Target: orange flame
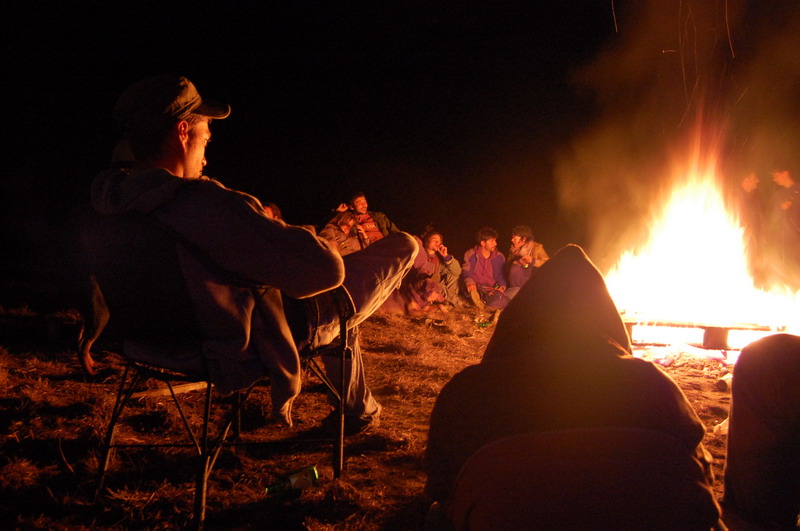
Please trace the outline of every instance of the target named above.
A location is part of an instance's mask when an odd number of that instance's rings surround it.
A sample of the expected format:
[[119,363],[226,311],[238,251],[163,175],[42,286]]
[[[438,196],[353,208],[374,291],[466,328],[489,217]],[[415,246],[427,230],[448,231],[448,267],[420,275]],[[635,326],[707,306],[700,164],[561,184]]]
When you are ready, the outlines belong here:
[[[674,188],[663,209],[655,214],[648,241],[638,249],[624,253],[616,265],[605,277],[611,294],[627,322],[680,323],[684,328],[696,325],[721,327],[750,332],[754,329],[768,329],[759,333],[742,333],[744,344],[758,337],[797,326],[790,317],[799,314],[797,295],[778,289],[768,292],[756,288],[748,269],[748,259],[743,234],[736,215],[728,212],[716,183],[715,164],[713,160],[702,168],[695,165]],[[728,344],[734,349],[744,345],[735,345],[732,336]]]

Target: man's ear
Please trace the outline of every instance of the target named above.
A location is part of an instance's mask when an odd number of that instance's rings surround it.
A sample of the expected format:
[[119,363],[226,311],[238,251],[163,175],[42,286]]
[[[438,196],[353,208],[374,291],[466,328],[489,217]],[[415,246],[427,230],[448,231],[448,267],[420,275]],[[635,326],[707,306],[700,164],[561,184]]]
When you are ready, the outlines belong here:
[[175,125],[175,130],[177,134],[178,138],[185,147],[188,143],[189,136],[188,134],[189,130],[189,126],[188,121],[182,120]]

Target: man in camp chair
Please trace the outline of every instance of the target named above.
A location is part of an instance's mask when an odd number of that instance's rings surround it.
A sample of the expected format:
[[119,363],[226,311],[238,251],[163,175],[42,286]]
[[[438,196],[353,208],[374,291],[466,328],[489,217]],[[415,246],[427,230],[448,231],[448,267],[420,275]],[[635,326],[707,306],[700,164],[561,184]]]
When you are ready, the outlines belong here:
[[[257,198],[226,187],[204,176],[206,146],[211,138],[210,122],[229,117],[230,107],[203,101],[191,80],[170,74],[143,79],[130,87],[119,97],[113,116],[123,130],[136,162],[132,168],[113,168],[99,174],[92,183],[91,199],[98,223],[125,215],[136,215],[147,225],[172,237],[176,248],[180,273],[191,303],[199,338],[198,349],[213,383],[222,394],[245,388],[268,374],[271,382],[272,417],[291,426],[291,406],[301,387],[300,349],[321,347],[338,337],[338,319],[330,290],[344,284],[352,297],[356,312],[347,325],[352,329],[369,316],[399,284],[418,252],[414,239],[406,233],[393,234],[367,250],[344,259],[331,246],[307,229],[271,219]],[[357,334],[353,334],[352,357],[347,364],[348,401],[345,405],[346,426],[351,433],[376,424],[381,410],[365,382]],[[339,360],[322,356],[328,375],[334,383],[339,381]],[[82,364],[89,373],[95,370],[89,347],[82,349]],[[137,344],[125,344],[126,353],[137,353]],[[302,300],[314,297],[314,305],[305,305]]]

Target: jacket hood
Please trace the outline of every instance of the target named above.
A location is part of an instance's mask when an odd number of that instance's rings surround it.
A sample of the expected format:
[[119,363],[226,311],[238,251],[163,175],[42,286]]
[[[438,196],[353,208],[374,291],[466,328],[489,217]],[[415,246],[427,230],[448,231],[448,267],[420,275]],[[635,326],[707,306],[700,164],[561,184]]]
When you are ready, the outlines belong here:
[[162,168],[156,168],[143,171],[135,171],[116,169],[111,169],[103,172],[96,176],[91,185],[91,202],[94,209],[101,214],[108,215],[134,211],[146,213],[151,211],[173,198],[179,187],[187,181],[174,175]]
[[560,250],[548,261],[534,272],[530,279],[512,300],[500,318],[495,332],[484,354],[484,360],[512,356],[522,356],[535,364],[550,356],[588,358],[584,361],[592,361],[591,357],[604,356],[600,352],[611,352],[618,356],[624,356],[632,352],[629,337],[618,311],[607,289],[603,277],[582,249],[575,245],[568,245]]

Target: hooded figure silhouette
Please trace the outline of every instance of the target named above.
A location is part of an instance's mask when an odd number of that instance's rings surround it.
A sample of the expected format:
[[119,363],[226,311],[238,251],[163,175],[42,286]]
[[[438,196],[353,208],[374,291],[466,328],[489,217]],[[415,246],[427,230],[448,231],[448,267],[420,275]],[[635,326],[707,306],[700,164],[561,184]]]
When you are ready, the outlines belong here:
[[[641,512],[666,508],[669,517],[694,519],[700,529],[717,525],[720,510],[713,496],[710,457],[701,444],[705,427],[675,382],[655,364],[632,357],[628,334],[600,273],[580,247],[569,244],[538,269],[505,310],[480,364],[467,367],[444,386],[433,408],[425,460],[428,477],[424,493],[449,508],[451,521],[471,529],[494,526],[531,528],[530,508],[543,500],[518,498],[531,495],[535,488],[506,488],[502,475],[537,476],[539,451],[547,453],[549,462],[568,457],[576,475],[605,463],[593,472],[614,490],[627,481],[631,492],[663,497],[656,506],[639,499],[621,503]],[[644,487],[622,476],[622,470],[630,470],[634,452],[640,462],[670,461],[655,472],[674,476]],[[463,474],[462,466],[485,445],[509,438],[513,441],[506,449],[480,459],[480,473]],[[573,496],[560,512],[578,514],[582,502],[581,481],[566,474],[558,479]],[[618,521],[619,514],[609,514],[606,521],[594,514],[583,520],[551,520],[552,526],[636,522],[636,518]],[[459,490],[481,496],[453,502],[454,484],[461,470]],[[513,437],[554,433],[567,433],[542,443]],[[596,512],[606,502],[595,499],[582,510]],[[484,508],[483,521],[470,520],[469,511],[479,514]],[[643,526],[659,528],[655,517]],[[675,527],[696,528],[685,520]],[[478,489],[466,484],[471,481],[481,483]],[[604,485],[589,485],[590,489],[602,490]],[[646,474],[634,474],[646,483]],[[558,492],[552,483],[544,489]],[[669,509],[676,503],[682,510]]]

